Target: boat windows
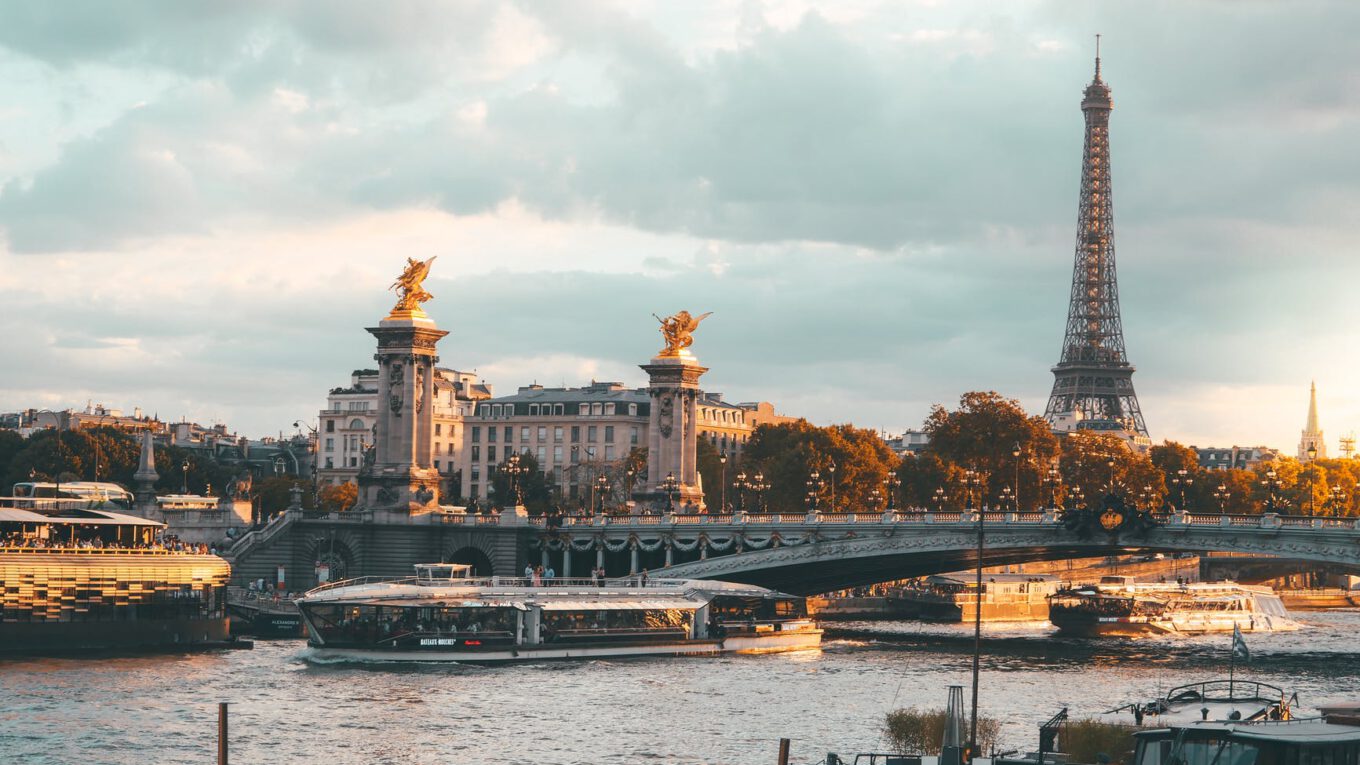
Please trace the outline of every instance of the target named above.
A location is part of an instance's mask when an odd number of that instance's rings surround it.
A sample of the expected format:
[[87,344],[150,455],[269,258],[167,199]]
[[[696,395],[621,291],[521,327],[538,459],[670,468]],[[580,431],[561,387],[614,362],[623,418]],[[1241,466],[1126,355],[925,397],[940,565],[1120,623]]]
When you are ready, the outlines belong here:
[[330,604],[308,604],[303,607],[309,622],[323,642],[330,644],[352,644],[391,645],[431,638],[455,639],[461,642],[512,642],[519,629],[518,611],[514,608],[476,607],[469,608],[428,606],[412,607]]
[[580,641],[616,640],[684,639],[691,634],[694,611],[676,609],[612,610],[590,611],[544,611],[542,615],[541,637],[544,643]]

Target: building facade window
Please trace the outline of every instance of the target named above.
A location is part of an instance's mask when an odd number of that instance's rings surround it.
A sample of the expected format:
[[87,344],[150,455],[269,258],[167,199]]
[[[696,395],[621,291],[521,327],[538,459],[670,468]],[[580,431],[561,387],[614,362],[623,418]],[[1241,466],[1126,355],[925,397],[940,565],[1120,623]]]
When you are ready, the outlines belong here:
[[563,446],[553,446],[553,460],[554,464],[559,464],[562,462],[563,450]]
[[513,426],[505,426],[503,436],[504,434],[504,442],[508,444],[512,442],[513,438]]
[[541,471],[542,470],[546,457],[546,446],[538,446],[536,452],[536,457]]
[[554,443],[562,443],[563,439],[563,426],[554,426],[553,439]]
[[474,444],[471,448],[471,461],[475,463],[476,462],[480,461],[480,446]]
[[578,412],[580,416],[588,416],[590,413],[590,405],[587,403],[581,403],[578,408]]
[[438,436],[442,434],[442,423],[435,423],[434,435]]
[[606,443],[614,443],[615,430],[614,426],[610,425],[611,426],[605,426],[604,430],[605,438]]
[[325,443],[325,451],[329,452],[334,451],[334,438],[326,438]]
[[546,426],[537,426],[537,440],[540,442],[545,442],[547,438],[547,430]]
[[496,462],[496,446],[487,446],[487,461],[492,463]]
[[520,443],[527,443],[530,439],[530,434],[531,430],[529,426],[522,426],[520,429]]
[[604,410],[603,414],[606,416],[611,416],[615,414],[615,403],[605,403],[604,406]]
[[335,428],[335,421],[330,419],[326,420],[326,433],[334,432]]
[[471,429],[471,443],[480,443],[481,435],[481,426],[473,426]]
[[630,428],[630,445],[637,445],[639,442],[639,429],[636,425]]
[[611,461],[615,459],[614,445],[605,445],[605,461]]
[[598,435],[598,426],[592,425],[588,427],[587,442],[593,443],[597,441]]
[[580,439],[580,426],[575,426],[571,426],[571,443],[579,443]]
[[635,403],[630,403],[628,406],[628,412],[629,416],[636,416],[638,413],[638,405]]
[[598,416],[602,415],[603,411],[603,405],[599,403],[592,404],[592,416]]

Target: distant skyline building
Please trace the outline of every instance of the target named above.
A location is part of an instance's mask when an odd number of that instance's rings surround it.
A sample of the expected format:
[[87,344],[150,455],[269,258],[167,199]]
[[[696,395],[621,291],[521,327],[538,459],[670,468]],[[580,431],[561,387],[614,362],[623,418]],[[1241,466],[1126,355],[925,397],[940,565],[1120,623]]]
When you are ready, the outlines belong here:
[[1316,385],[1314,380],[1310,385],[1310,398],[1306,423],[1301,435],[1298,451],[1298,460],[1309,461],[1308,451],[1311,447],[1316,450],[1314,459],[1327,459],[1327,452],[1324,435],[1319,423],[1316,396]]
[[1136,446],[1145,447],[1151,444],[1131,379],[1135,369],[1126,357],[1119,304],[1115,257],[1109,135],[1109,119],[1112,108],[1111,88],[1102,79],[1098,39],[1094,78],[1086,88],[1081,106],[1086,121],[1076,250],[1067,323],[1060,360],[1052,370],[1056,378],[1044,415],[1055,431],[1090,430],[1117,433]]

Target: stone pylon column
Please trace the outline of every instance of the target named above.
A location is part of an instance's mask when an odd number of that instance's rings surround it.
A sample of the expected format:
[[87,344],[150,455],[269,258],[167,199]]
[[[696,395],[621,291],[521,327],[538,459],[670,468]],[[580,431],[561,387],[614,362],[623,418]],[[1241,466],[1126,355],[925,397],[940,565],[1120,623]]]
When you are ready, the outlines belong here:
[[[649,374],[650,412],[648,442],[647,482],[634,493],[639,500],[664,502],[672,496],[678,508],[688,501],[703,506],[703,495],[696,462],[698,432],[697,409],[699,377],[707,371],[686,349],[669,354],[665,352],[640,367]],[[675,492],[667,492],[667,476],[674,476]]]
[[149,430],[143,432],[138,470],[133,474],[134,488],[134,499],[139,514],[143,517],[151,517],[158,510],[154,488],[155,483],[159,480],[159,476],[154,466],[154,444],[152,434]]
[[366,509],[404,513],[427,512],[437,506],[440,476],[432,463],[434,385],[437,342],[449,333],[439,329],[422,310],[395,310],[376,327],[366,329],[377,339],[378,347],[374,357],[378,364],[379,378],[378,414],[373,450],[360,472],[361,505]]

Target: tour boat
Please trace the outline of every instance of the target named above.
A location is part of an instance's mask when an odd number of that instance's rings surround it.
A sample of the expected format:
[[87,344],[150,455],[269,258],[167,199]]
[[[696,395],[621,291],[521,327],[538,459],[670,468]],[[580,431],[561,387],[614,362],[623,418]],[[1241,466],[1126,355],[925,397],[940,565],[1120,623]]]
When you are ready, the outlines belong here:
[[1231,632],[1236,628],[1243,632],[1295,630],[1298,626],[1289,616],[1279,597],[1269,587],[1242,585],[1231,582],[1171,584],[1153,583],[1134,583],[1131,576],[1105,576],[1096,584],[1060,591],[1050,598],[1049,620],[1063,633],[1087,636],[1137,636],[1153,634],[1198,634]]
[[[926,577],[889,591],[889,600],[893,609],[908,617],[931,621],[972,622],[979,604],[975,574],[971,572],[959,572]],[[1056,577],[1045,575],[1017,574],[986,574],[982,585],[981,614],[982,621],[1047,621],[1049,609],[1048,597],[1057,591],[1059,582]]]
[[699,580],[626,578],[537,580],[503,577],[470,577],[470,566],[455,564],[420,564],[414,577],[395,579],[359,578],[319,586],[296,601],[317,658],[426,661],[493,662],[644,655],[674,655],[775,652],[819,646],[822,632],[806,614],[804,599],[751,585]]
[[1136,742],[1133,765],[1171,765],[1176,762],[1191,765],[1274,765],[1328,763],[1343,765],[1360,762],[1360,727],[1355,726],[1353,717],[1327,714],[1322,717],[1275,720],[1201,720],[1133,733]]
[[227,645],[229,618],[225,609],[225,591],[231,573],[228,562],[200,547],[163,544],[155,539],[164,524],[104,509],[105,503],[66,499],[35,499],[30,497],[0,499],[0,653],[46,653],[111,649],[181,648]]

